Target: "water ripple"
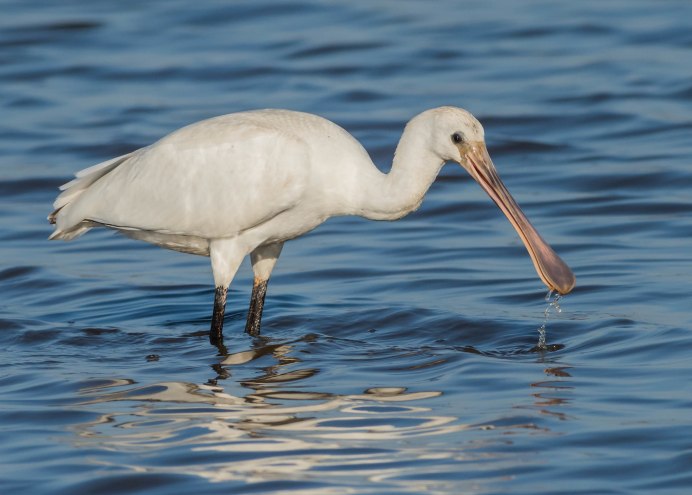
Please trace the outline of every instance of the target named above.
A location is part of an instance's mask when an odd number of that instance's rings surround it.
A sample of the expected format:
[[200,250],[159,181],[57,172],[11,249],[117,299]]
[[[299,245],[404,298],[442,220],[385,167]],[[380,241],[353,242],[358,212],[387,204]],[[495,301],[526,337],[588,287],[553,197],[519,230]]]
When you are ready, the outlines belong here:
[[[318,1],[208,2],[193,9],[184,0],[98,4],[87,10],[79,1],[39,6],[32,1],[6,0],[0,20],[0,239],[0,385],[2,434],[0,482],[2,493],[269,493],[273,494],[526,493],[684,493],[690,486],[689,426],[692,338],[688,297],[692,286],[690,173],[692,92],[688,71],[692,10],[684,1],[660,5],[640,0],[566,2],[416,2],[334,3]],[[420,110],[446,104],[467,107],[482,120],[491,154],[503,179],[536,227],[576,272],[578,285],[546,323],[546,349],[537,346],[545,308],[544,289],[516,233],[486,196],[459,166],[446,166],[418,211],[393,224],[339,217],[287,245],[269,285],[261,338],[242,333],[253,276],[248,265],[242,266],[228,296],[225,349],[209,347],[207,333],[214,292],[208,259],[168,252],[125,239],[108,231],[93,231],[75,243],[46,242],[51,229],[45,220],[60,185],[79,169],[148,144],[182,125],[223,113],[255,107],[285,107],[323,114],[354,133],[386,172],[405,121]]]

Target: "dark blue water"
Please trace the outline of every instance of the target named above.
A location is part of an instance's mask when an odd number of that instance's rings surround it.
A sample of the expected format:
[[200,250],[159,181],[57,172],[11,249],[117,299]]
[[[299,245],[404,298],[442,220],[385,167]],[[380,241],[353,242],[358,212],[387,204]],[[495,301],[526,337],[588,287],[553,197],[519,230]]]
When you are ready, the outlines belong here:
[[[564,494],[688,493],[692,486],[692,35],[692,4],[684,1],[617,1],[261,2],[43,2],[4,0],[0,20],[0,486],[3,493],[98,494],[122,493],[415,494]],[[242,333],[251,282],[250,266],[244,265],[230,291],[226,332],[230,355],[221,357],[206,341],[214,289],[208,259],[166,251],[99,229],[72,243],[47,242],[51,229],[45,220],[57,190],[77,170],[150,143],[182,125],[214,115],[251,108],[280,107],[318,113],[341,124],[362,141],[380,167],[386,169],[405,121],[418,112],[444,103],[469,108],[484,124],[490,153],[509,188],[539,230],[573,268],[579,284],[547,321],[548,352],[535,351],[546,305],[544,289],[512,227],[460,167],[446,167],[419,211],[395,223],[377,223],[355,218],[333,219],[307,236],[287,244],[269,287],[262,338],[253,339]]]

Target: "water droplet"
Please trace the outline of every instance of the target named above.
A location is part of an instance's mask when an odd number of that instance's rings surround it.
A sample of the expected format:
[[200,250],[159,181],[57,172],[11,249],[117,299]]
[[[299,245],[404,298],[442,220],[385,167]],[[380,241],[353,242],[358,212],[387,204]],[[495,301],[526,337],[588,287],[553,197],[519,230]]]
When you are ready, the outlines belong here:
[[554,294],[552,290],[549,290],[545,297],[545,301],[548,303],[544,311],[544,316],[542,324],[538,329],[539,337],[537,345],[537,349],[542,350],[547,350],[548,348],[546,341],[546,327],[551,310],[554,310],[557,314],[561,312],[560,302],[563,296],[558,293]]

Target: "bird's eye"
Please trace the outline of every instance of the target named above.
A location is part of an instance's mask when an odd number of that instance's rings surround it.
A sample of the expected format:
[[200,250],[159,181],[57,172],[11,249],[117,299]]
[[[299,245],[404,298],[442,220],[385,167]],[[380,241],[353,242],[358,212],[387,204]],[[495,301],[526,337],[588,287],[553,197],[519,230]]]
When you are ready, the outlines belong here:
[[453,143],[457,144],[462,142],[463,140],[463,139],[460,133],[456,133],[452,134],[451,138],[453,142]]

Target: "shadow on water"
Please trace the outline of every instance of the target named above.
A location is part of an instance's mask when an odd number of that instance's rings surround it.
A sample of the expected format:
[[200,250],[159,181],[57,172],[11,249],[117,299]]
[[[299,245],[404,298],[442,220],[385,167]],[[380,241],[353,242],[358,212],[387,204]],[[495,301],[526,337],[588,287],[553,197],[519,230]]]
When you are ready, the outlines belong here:
[[543,346],[536,344],[538,345],[528,348],[520,348],[508,350],[479,350],[472,346],[463,346],[456,349],[460,351],[491,357],[502,358],[508,358],[516,356],[529,355],[535,354],[544,355],[551,352],[556,352],[564,349],[566,345],[560,344],[551,344]]

